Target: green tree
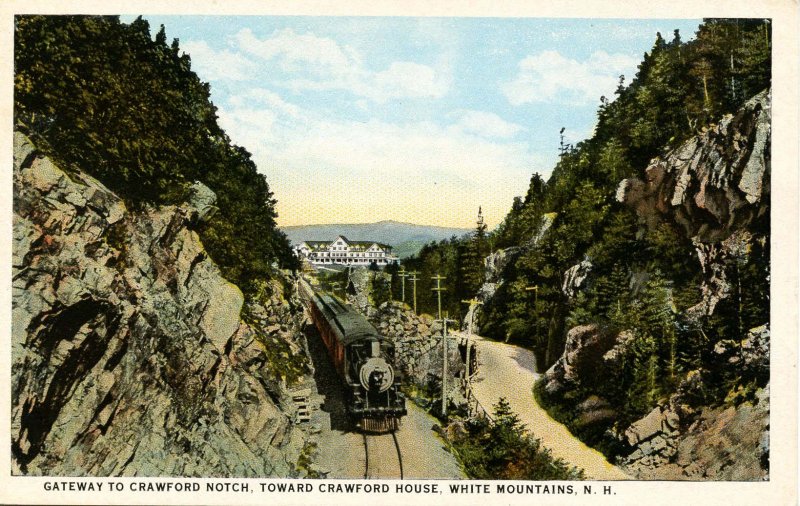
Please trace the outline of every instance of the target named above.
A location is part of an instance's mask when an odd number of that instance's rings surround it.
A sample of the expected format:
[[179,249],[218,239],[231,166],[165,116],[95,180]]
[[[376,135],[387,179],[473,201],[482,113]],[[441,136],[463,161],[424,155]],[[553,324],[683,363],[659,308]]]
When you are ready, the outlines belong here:
[[257,278],[271,276],[273,261],[293,269],[298,266],[286,237],[275,226],[275,202],[264,175],[259,173],[247,150],[233,145],[217,123],[216,108],[210,101],[210,88],[192,71],[189,56],[181,53],[177,39],[168,45],[163,25],[152,39],[149,24],[140,17],[128,25],[111,16],[15,16],[14,126],[31,136],[36,144],[67,170],[82,170],[90,173],[128,201],[132,208],[150,204],[174,204],[185,200],[190,183],[200,180],[216,193],[220,212],[199,230],[205,245],[227,278],[245,288]]
[[467,473],[471,478],[482,479],[565,480],[584,479],[583,472],[552,456],[549,450],[543,447],[540,440],[533,438],[526,431],[518,416],[511,409],[506,399],[502,398],[493,408],[493,421],[478,419],[468,424],[469,434],[453,441],[456,452],[463,464]]
[[479,208],[477,221],[475,230],[471,238],[465,243],[460,259],[460,268],[458,274],[458,278],[459,282],[457,288],[458,295],[465,297],[469,297],[475,294],[482,284],[484,280],[484,259],[488,252],[488,244],[486,231],[487,227],[483,220],[481,209]]

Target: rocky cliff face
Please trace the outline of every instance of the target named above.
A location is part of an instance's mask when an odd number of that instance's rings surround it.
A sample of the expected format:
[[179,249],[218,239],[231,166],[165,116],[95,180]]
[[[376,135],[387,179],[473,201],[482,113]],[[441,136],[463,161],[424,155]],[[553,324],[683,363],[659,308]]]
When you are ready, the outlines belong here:
[[693,242],[704,273],[703,300],[692,312],[699,316],[712,314],[718,301],[728,296],[730,288],[723,263],[729,258],[745,256],[748,243],[756,239],[746,230],[750,225],[767,214],[769,209],[771,122],[771,94],[768,89],[748,101],[736,115],[729,115],[716,125],[664,156],[653,160],[645,171],[645,179],[628,179],[621,181],[616,198],[633,208],[647,226],[654,226],[662,219],[678,225]]
[[589,260],[584,260],[579,263],[571,267],[564,273],[562,285],[562,293],[570,299],[576,296],[587,279],[594,265]]
[[[730,269],[744,263],[755,242],[768,242],[770,158],[770,94],[768,90],[752,98],[736,115],[729,116],[676,149],[650,162],[643,179],[624,179],[618,190],[617,199],[633,208],[645,227],[654,227],[665,221],[675,225],[692,241],[703,274],[701,302],[687,311],[688,321],[712,315],[719,302],[731,296]],[[689,371],[679,379],[677,390],[662,400],[645,416],[626,427],[612,426],[612,431],[626,450],[619,463],[632,475],[644,479],[700,479],[759,480],[768,478],[769,430],[769,321],[750,330],[742,341],[724,339],[714,344],[704,368]],[[621,367],[636,338],[630,330],[613,333],[591,324],[570,329],[563,355],[544,375],[544,392],[562,396],[598,381],[612,381],[614,369]],[[762,378],[753,392],[728,393],[730,399],[718,399],[711,407],[698,402],[723,370],[751,378]],[[581,419],[576,424],[604,421],[609,427],[618,417],[606,400],[592,396],[577,404]],[[564,294],[578,277],[579,265],[565,275]],[[644,273],[632,273],[632,280]]]
[[391,280],[391,275],[385,272],[379,271],[373,271],[366,268],[356,268],[350,270],[345,291],[347,302],[352,305],[360,312],[368,317],[372,317],[377,310],[376,305],[380,305],[383,301],[375,301],[376,296],[382,287],[388,299]]
[[89,476],[119,475],[156,476],[292,476],[303,444],[303,433],[294,428],[288,396],[272,373],[267,355],[254,330],[239,319],[244,299],[239,289],[225,280],[207,254],[192,227],[213,212],[213,194],[206,188],[195,186],[192,204],[133,211],[99,182],[81,173],[66,173],[38,153],[29,140],[17,132],[14,139],[13,302],[11,404],[12,465],[14,474]]
[[658,219],[669,218],[681,225],[687,235],[702,243],[720,242],[753,221],[756,216],[765,212],[769,205],[770,136],[771,106],[770,94],[768,89],[749,100],[735,116],[727,116],[718,124],[691,139],[665,156],[653,160],[645,170],[646,180],[630,179],[622,181],[618,190],[618,199],[635,208],[639,216],[651,223]]
[[[760,480],[768,478],[769,440],[769,385],[755,393],[753,400],[731,405],[693,407],[692,398],[700,397],[707,386],[708,370],[692,370],[683,377],[676,392],[661,402],[642,418],[626,427],[619,428],[617,436],[629,452],[617,462],[632,476],[642,479],[675,480]],[[568,334],[564,354],[544,375],[544,390],[549,394],[564,394],[588,383],[611,380],[610,371],[619,366],[634,338],[630,331],[611,333],[593,324],[574,327]],[[714,351],[715,359],[732,367],[768,375],[769,331],[765,325],[751,330],[742,342],[727,340],[717,343]],[[618,418],[614,408],[606,400],[596,396],[591,396],[579,402],[576,426],[613,422]]]
[[[753,402],[748,402],[735,406],[704,407],[696,411],[690,409],[682,402],[685,392],[681,390],[627,429],[624,438],[635,449],[618,463],[632,475],[641,479],[656,480],[722,480],[755,481],[768,479],[769,441],[769,386],[758,391]],[[685,378],[682,388],[696,388],[694,374]]]
[[603,332],[596,323],[574,327],[568,332],[564,351],[559,358],[544,375],[545,389],[548,393],[554,394],[563,392],[569,388],[579,385],[582,378],[589,378],[598,376],[602,367],[606,366],[611,357],[604,356],[610,351],[614,345],[616,338],[607,332]]

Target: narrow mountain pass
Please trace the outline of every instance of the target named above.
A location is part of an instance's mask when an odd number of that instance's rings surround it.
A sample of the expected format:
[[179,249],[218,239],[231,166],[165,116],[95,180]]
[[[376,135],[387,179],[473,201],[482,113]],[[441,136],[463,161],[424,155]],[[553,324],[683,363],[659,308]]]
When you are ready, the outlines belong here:
[[473,393],[482,406],[490,412],[492,408],[501,398],[505,398],[533,436],[540,439],[543,445],[551,451],[552,455],[584,470],[587,478],[599,480],[625,480],[631,478],[620,469],[609,463],[601,453],[587,446],[569,432],[566,427],[553,419],[547,413],[536,401],[532,392],[533,385],[540,375],[535,372],[533,353],[527,349],[475,336],[475,340],[478,357],[478,365],[477,374],[473,380]]

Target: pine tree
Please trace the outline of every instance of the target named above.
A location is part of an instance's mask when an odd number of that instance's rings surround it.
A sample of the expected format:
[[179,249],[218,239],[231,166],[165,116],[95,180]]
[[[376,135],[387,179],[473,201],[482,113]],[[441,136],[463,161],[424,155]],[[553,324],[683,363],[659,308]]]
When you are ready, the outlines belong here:
[[210,100],[210,87],[192,71],[189,55],[180,55],[177,40],[168,45],[163,26],[152,40],[149,24],[140,17],[129,24],[120,23],[118,16],[16,16],[14,58],[15,69],[14,98],[15,127],[28,134],[37,145],[67,170],[85,170],[135,206],[145,203],[179,203],[187,197],[190,184],[198,179],[216,193],[220,212],[199,228],[205,246],[226,277],[244,288],[258,277],[270,277],[275,260],[292,269],[298,266],[285,235],[276,229],[275,201],[264,176],[258,172],[248,151],[232,144],[217,122],[216,109]]
[[483,283],[484,279],[484,259],[487,254],[487,242],[486,225],[483,219],[481,208],[479,208],[475,231],[470,239],[465,245],[463,254],[461,256],[460,279],[460,286],[459,295],[467,297],[474,295]]

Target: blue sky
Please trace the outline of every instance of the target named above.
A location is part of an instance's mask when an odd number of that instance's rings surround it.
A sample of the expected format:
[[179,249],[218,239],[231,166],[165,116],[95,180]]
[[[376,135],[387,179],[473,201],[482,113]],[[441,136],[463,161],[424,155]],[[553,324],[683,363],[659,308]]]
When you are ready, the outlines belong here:
[[676,27],[685,41],[692,37],[701,20],[675,20],[252,16],[145,16],[153,33],[164,23],[168,40],[177,37],[201,79],[211,84],[213,102],[219,109],[220,123],[235,143],[247,147],[278,200],[279,226],[318,223],[372,222],[385,219],[446,226],[472,226],[480,204],[491,227],[501,222],[516,195],[524,194],[533,171],[548,177],[556,161],[561,126],[570,143],[591,136],[601,95],[613,98],[619,74],[631,79],[645,51],[651,48],[658,31],[669,41]]

